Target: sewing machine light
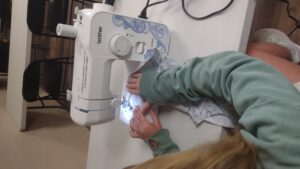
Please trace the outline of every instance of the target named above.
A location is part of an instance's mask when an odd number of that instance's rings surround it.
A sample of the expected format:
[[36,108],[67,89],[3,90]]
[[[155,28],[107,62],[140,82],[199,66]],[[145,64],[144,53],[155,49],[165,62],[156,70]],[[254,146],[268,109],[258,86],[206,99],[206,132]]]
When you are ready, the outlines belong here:
[[128,93],[130,92],[124,92],[122,98],[122,103],[120,109],[120,114],[119,112],[120,118],[120,120],[124,122],[125,124],[129,125],[130,121],[131,120],[133,116],[133,112],[136,106],[139,106],[143,104],[142,98],[136,95]]

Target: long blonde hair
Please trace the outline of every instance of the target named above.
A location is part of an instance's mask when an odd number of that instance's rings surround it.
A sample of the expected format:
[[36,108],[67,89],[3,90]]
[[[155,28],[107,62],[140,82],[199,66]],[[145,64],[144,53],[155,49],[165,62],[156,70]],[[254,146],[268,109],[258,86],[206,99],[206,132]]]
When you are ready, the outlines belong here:
[[259,164],[259,161],[256,148],[245,140],[240,134],[239,130],[235,129],[226,136],[223,137],[220,141],[199,146],[190,150],[176,153],[172,153],[156,157],[141,164],[135,166],[127,167],[126,169],[184,169],[255,169],[258,161]]

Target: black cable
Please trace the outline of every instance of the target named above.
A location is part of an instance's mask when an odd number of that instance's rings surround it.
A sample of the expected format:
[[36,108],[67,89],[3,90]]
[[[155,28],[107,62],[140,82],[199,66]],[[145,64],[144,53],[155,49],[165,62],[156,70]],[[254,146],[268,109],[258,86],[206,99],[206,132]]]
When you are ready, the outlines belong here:
[[144,9],[148,7],[150,3],[150,0],[147,0],[146,5]]
[[289,38],[298,28],[296,25],[292,30],[292,31],[289,32],[291,33],[288,33]]
[[147,9],[150,2],[150,0],[147,0],[145,7],[143,9],[138,17],[144,19],[148,19],[147,16]]
[[288,36],[290,36],[298,29],[300,29],[300,21],[293,16],[291,15],[290,8],[290,4],[288,0],[278,0],[285,3],[286,3],[286,10],[289,18],[293,20],[295,22],[295,26],[289,34],[288,32]]
[[161,0],[163,1],[156,2],[148,5],[148,7],[149,7],[163,3],[169,1],[167,0]]
[[279,0],[282,2],[286,3],[287,7],[286,5],[286,10],[289,18],[290,18],[296,22],[298,21],[295,17],[290,14],[290,4],[288,0]]
[[140,18],[147,19],[148,19],[147,14],[147,9],[152,6],[167,2],[169,0],[164,0],[160,1],[150,4],[150,0],[147,0],[146,6],[145,6],[138,17]]
[[234,1],[235,0],[230,0],[230,2],[223,8],[217,11],[211,13],[207,15],[201,17],[197,17],[190,14],[187,10],[185,6],[185,0],[182,0],[182,7],[185,14],[191,18],[195,20],[204,20],[211,17],[219,14],[223,12],[231,6],[231,5]]
[[[196,17],[190,14],[187,10],[185,6],[185,0],[182,0],[182,8],[185,14],[191,18],[195,20],[204,20],[211,17],[219,14],[223,12],[231,6],[234,1],[235,0],[230,0],[230,1],[226,6],[219,10],[211,13],[202,17]],[[160,4],[168,1],[169,0],[164,0],[160,1],[150,4],[149,5],[150,1],[151,0],[147,0],[146,6],[144,7],[139,16],[139,18],[148,19],[147,16],[147,9],[152,6]]]

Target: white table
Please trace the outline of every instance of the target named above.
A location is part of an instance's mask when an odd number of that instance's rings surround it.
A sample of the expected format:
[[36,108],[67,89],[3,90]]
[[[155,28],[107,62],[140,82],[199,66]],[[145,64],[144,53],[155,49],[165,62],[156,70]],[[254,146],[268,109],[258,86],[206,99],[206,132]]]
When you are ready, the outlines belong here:
[[[236,0],[229,9],[220,15],[214,17],[203,21],[198,21],[192,20],[185,15],[181,7],[181,0],[169,0],[169,2],[158,6],[149,8],[148,16],[150,20],[157,21],[166,24],[171,31],[171,38],[169,55],[181,63],[185,60],[196,56],[203,57],[216,52],[227,50],[234,50],[245,51],[251,26],[255,5],[255,0]],[[152,153],[148,147],[140,140],[130,138],[129,133],[129,127],[121,122],[118,118],[112,122],[92,127],[91,130],[87,169],[118,169],[133,164],[139,163],[147,159],[152,158]],[[188,149],[197,144],[205,143],[209,140],[218,139],[222,133],[222,128],[206,123],[197,128],[188,116],[175,111],[164,111],[160,117],[164,127],[168,128],[174,141],[179,145],[182,150]],[[230,0],[208,0],[206,1],[191,1],[188,9],[193,14],[199,16],[224,7]],[[146,3],[146,0],[117,0],[116,8],[116,12],[128,16],[137,16]],[[119,79],[123,75],[116,73],[115,68],[113,74],[113,79]],[[115,92],[119,92],[120,85],[111,86]],[[120,82],[116,81],[112,84],[119,84]]]

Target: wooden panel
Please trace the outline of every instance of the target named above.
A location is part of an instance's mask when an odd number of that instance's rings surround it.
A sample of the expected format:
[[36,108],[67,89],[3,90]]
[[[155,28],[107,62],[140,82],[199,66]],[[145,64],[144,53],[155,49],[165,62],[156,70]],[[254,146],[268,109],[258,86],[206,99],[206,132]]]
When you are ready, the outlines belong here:
[[[295,26],[295,22],[291,19],[288,16],[286,9],[286,4],[282,2],[273,0],[258,0],[257,2],[257,6],[255,14],[253,21],[252,29],[252,33],[261,28],[275,28],[280,30],[286,33],[287,34],[291,32]],[[295,17],[300,20],[300,1],[298,0],[289,0],[290,2],[290,8],[291,14]],[[297,31],[292,34],[291,39],[293,41],[299,44],[300,44],[300,29],[297,30]]]

